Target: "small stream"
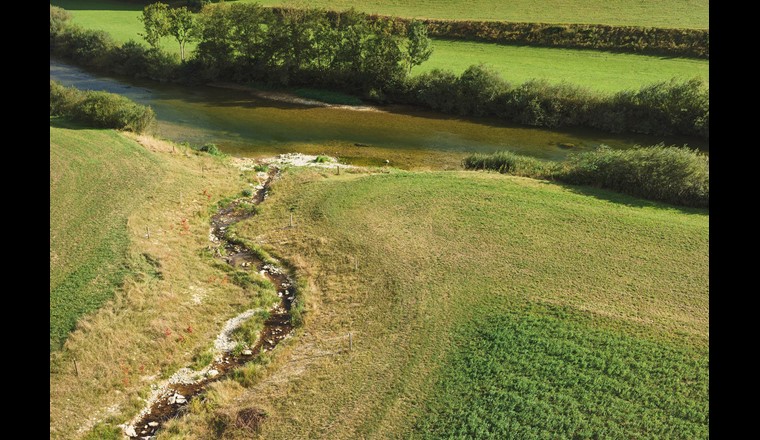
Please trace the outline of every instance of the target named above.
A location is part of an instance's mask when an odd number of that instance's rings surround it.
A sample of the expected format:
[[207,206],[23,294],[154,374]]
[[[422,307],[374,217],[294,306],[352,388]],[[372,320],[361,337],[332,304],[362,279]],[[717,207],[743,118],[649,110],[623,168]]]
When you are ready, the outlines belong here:
[[255,270],[273,283],[281,301],[269,310],[269,318],[264,322],[264,326],[255,345],[244,350],[236,356],[229,345],[229,332],[254,315],[257,310],[247,310],[227,322],[216,341],[217,350],[222,346],[222,352],[211,364],[200,371],[196,371],[186,368],[179,371],[164,384],[156,389],[147,407],[140,412],[133,423],[123,426],[125,434],[132,438],[148,438],[154,435],[166,421],[178,416],[193,397],[205,391],[209,384],[223,378],[236,368],[255,358],[259,353],[271,351],[281,341],[290,334],[292,328],[290,310],[295,293],[294,282],[282,267],[262,262],[252,250],[240,244],[230,242],[226,237],[226,231],[232,225],[253,215],[250,211],[238,209],[242,202],[259,204],[265,200],[270,184],[279,171],[271,166],[265,183],[259,186],[253,197],[240,197],[212,216],[210,237],[211,241],[225,251],[217,253],[218,257],[234,267],[251,272]]

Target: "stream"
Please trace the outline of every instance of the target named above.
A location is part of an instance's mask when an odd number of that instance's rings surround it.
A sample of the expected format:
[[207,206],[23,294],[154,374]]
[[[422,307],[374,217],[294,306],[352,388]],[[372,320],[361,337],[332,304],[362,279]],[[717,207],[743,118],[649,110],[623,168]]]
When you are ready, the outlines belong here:
[[145,408],[128,424],[122,426],[125,434],[131,438],[149,438],[157,432],[165,422],[178,416],[191,399],[205,390],[209,384],[223,378],[236,368],[255,358],[258,353],[271,351],[281,341],[289,335],[292,329],[290,310],[295,294],[294,282],[284,269],[276,265],[266,264],[258,258],[252,250],[238,243],[233,243],[226,238],[226,232],[229,227],[238,222],[254,215],[250,210],[239,209],[241,203],[252,203],[257,205],[264,201],[271,182],[279,174],[276,168],[270,167],[266,180],[251,197],[240,197],[218,211],[211,219],[210,239],[216,248],[225,250],[216,254],[219,258],[234,267],[251,272],[256,271],[273,283],[281,300],[269,310],[269,318],[265,321],[256,344],[243,350],[237,355],[233,352],[234,344],[229,337],[232,331],[260,310],[253,309],[245,311],[228,321],[215,341],[215,348],[218,353],[213,362],[199,371],[186,368],[181,369],[163,384],[155,388]]

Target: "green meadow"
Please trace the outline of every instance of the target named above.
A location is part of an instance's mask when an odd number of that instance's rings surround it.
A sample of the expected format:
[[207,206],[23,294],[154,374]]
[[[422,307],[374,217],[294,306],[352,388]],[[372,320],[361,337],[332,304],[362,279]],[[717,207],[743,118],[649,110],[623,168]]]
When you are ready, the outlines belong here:
[[[592,0],[550,0],[546,1],[526,0],[499,1],[491,0],[422,0],[412,2],[400,0],[362,0],[358,1],[340,0],[311,0],[301,3],[336,10],[344,10],[352,7],[365,12],[406,17],[466,20],[491,20],[525,22],[564,23],[583,23],[674,28],[709,28],[709,0],[611,0],[603,2]],[[260,3],[267,6],[298,4],[287,0],[261,0]]]

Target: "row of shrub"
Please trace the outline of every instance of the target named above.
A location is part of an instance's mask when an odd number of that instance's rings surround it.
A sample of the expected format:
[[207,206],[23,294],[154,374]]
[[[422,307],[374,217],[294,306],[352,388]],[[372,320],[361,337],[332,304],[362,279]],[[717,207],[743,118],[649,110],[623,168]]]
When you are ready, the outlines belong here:
[[612,94],[591,91],[587,88],[565,83],[551,84],[544,80],[533,80],[514,86],[503,79],[493,70],[480,65],[471,67],[458,76],[448,71],[436,70],[407,79],[402,89],[393,94],[393,100],[411,104],[422,105],[438,111],[465,116],[488,116],[527,125],[553,128],[566,127],[590,127],[614,133],[628,132],[661,135],[691,135],[709,139],[709,89],[701,79],[681,81],[672,80],[643,86],[638,90],[627,90]]
[[482,66],[472,66],[460,75],[439,70],[412,77],[406,68],[402,49],[389,35],[387,29],[380,30],[367,23],[364,14],[342,15],[336,28],[329,28],[328,12],[314,10],[288,18],[287,25],[268,26],[273,17],[270,11],[255,4],[212,4],[202,9],[200,38],[193,58],[181,63],[178,56],[131,41],[121,45],[115,44],[108,34],[53,22],[51,13],[51,53],[78,64],[117,74],[158,80],[203,83],[214,81],[257,82],[278,86],[323,87],[358,95],[379,103],[392,102],[424,106],[438,111],[465,116],[489,116],[512,122],[550,128],[581,126],[617,133],[626,132],[659,135],[688,135],[709,138],[709,90],[701,80],[663,82],[611,95],[568,84],[550,84],[545,81],[530,81],[514,87],[493,71]]
[[97,128],[108,128],[128,130],[139,133],[145,131],[155,119],[154,111],[148,106],[140,105],[121,95],[97,91],[84,91],[71,87],[66,87],[55,81],[50,80],[50,116],[60,116],[84,123]]
[[465,169],[486,169],[508,174],[559,181],[567,183],[605,188],[642,198],[686,206],[709,208],[709,159],[705,154],[686,148],[658,145],[654,147],[626,149],[613,149],[602,147],[592,151],[571,154],[565,162],[546,161],[505,151],[492,154],[474,154],[463,159]]
[[[709,29],[685,29],[627,26],[616,26],[597,24],[558,24],[494,21],[455,20],[445,19],[424,19],[420,20],[427,25],[429,36],[439,38],[480,41],[504,44],[521,44],[534,46],[590,49],[649,54],[703,58],[709,58]],[[413,19],[373,14],[367,14],[370,21],[383,23],[393,29],[394,33],[402,35],[407,32],[407,28]],[[347,12],[343,11],[329,11],[328,16],[331,20],[340,21]],[[290,8],[273,7],[273,11],[279,14],[286,13]]]

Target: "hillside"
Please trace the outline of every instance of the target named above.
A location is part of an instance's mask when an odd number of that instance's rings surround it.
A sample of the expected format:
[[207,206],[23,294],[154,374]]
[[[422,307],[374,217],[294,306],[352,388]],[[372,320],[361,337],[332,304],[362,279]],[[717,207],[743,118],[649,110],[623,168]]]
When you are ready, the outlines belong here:
[[[275,353],[269,378],[246,390],[233,381],[216,385],[209,398],[227,414],[252,405],[268,413],[260,438],[432,438],[466,436],[493,438],[557,435],[586,438],[596,434],[615,437],[708,438],[708,217],[706,211],[682,210],[602,191],[485,173],[401,173],[367,176],[301,171],[286,175],[274,188],[261,213],[239,231],[286,257],[312,282],[306,328],[294,345]],[[197,407],[186,422],[173,422],[166,431],[182,436],[205,436],[221,412]],[[229,438],[244,438],[251,433],[220,425]],[[280,228],[292,209],[296,228]]]
[[50,123],[50,327],[51,350],[60,345],[82,315],[95,310],[111,297],[125,274],[129,241],[127,230],[127,217],[154,192],[163,172],[160,162],[143,148],[113,131],[85,129],[56,119]]
[[[131,416],[141,408],[141,398],[160,377],[167,377],[203,353],[219,332],[218,322],[228,319],[260,300],[262,289],[256,286],[243,289],[232,283],[202,250],[208,245],[209,217],[219,200],[253,186],[254,181],[224,160],[147,136],[130,135],[110,130],[89,129],[51,118],[51,174],[50,237],[51,281],[50,426],[51,438],[79,438],[94,425]],[[110,438],[101,431],[89,438]]]

